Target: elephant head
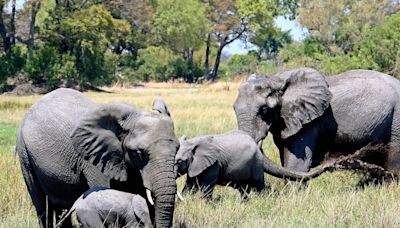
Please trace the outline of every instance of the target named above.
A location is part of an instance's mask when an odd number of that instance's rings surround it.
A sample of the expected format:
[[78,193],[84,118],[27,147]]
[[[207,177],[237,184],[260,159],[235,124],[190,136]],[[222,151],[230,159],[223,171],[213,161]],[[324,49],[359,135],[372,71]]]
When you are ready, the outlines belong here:
[[[132,168],[140,171],[142,176],[143,184],[147,192],[152,193],[155,200],[155,225],[158,227],[171,227],[172,223],[176,190],[176,185],[174,171],[174,161],[175,155],[179,147],[179,142],[175,135],[173,123],[165,103],[160,100],[156,100],[153,105],[154,112],[144,112],[126,104],[116,103],[101,106],[95,110],[87,114],[80,122],[71,135],[75,150],[84,158],[100,169],[102,173],[111,178],[121,181],[127,180],[128,174],[127,169]],[[152,203],[152,198],[150,194],[149,202]]]
[[204,136],[207,138],[200,138],[188,140],[187,141],[186,136],[183,136],[179,139],[180,143],[180,147],[175,158],[175,164],[177,167],[178,174],[183,175],[187,173],[189,177],[193,177],[197,176],[201,173],[206,169],[212,165],[218,160],[217,156],[219,149],[215,145],[215,144],[212,140],[212,136]]
[[187,136],[183,136],[179,138],[179,140],[180,146],[175,158],[175,163],[176,177],[180,176],[178,175],[183,175],[187,173],[189,168],[190,163],[193,161],[193,151],[195,147],[196,146],[192,144],[187,141]]
[[268,78],[251,78],[240,86],[238,96],[234,104],[234,108],[236,115],[239,129],[248,133],[258,142],[266,137],[269,131],[274,130],[274,134],[278,134],[283,140],[295,134],[306,124],[321,116],[329,106],[332,95],[328,88],[328,85],[323,75],[314,69],[308,68],[299,68],[293,70],[282,72]]

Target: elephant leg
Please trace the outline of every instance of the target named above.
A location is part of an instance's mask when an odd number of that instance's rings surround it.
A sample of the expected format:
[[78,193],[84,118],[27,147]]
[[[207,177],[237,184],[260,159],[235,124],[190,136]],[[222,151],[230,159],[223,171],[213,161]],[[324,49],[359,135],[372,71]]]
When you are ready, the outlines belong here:
[[301,172],[308,172],[311,166],[312,158],[312,153],[313,153],[310,147],[306,146],[304,147],[298,147],[295,149],[290,151],[286,149],[284,153],[284,167],[285,167],[291,170]]
[[318,129],[314,126],[310,126],[303,129],[298,133],[287,139],[281,144],[282,146],[280,150],[282,154],[284,166],[285,167],[293,171],[304,172],[308,172],[312,164],[314,153],[316,148],[316,144],[321,136]]
[[212,195],[214,189],[216,184],[217,184],[220,173],[220,169],[217,163],[216,163],[211,166],[205,170],[198,176],[196,177],[197,181],[198,184],[203,194],[203,198],[210,199],[211,199]]
[[384,183],[385,182],[389,182],[393,180],[388,180],[383,177],[382,176],[375,173],[368,173],[364,175],[357,184],[356,187],[358,189],[363,189],[368,186],[371,185],[375,186],[376,185],[380,185]]
[[199,191],[199,184],[197,183],[198,181],[196,177],[193,178],[187,177],[187,179],[184,187],[182,191],[182,193],[186,194],[187,193],[191,192],[194,193],[198,191]]
[[34,205],[39,219],[39,223],[40,227],[44,228],[53,227],[54,225],[54,210],[52,205],[48,200],[47,196],[41,197],[41,195],[37,195],[33,198]]
[[82,227],[84,228],[99,227],[103,227],[103,222],[100,216],[97,212],[89,210],[77,210],[76,213],[78,220]]
[[395,142],[392,142],[390,145],[389,150],[386,161],[385,167],[388,171],[392,172],[398,176],[400,173],[400,141],[399,143]]
[[29,159],[28,153],[25,147],[20,148],[18,143],[17,148],[19,152],[19,156],[21,168],[26,185],[33,204],[34,205],[39,222],[39,226],[42,228],[49,227],[52,222],[47,220],[49,218],[48,207],[48,203],[47,198],[40,185],[35,175],[34,170]]
[[255,192],[259,193],[265,189],[265,183],[263,178],[262,180],[256,181],[255,182],[255,183],[253,188]]

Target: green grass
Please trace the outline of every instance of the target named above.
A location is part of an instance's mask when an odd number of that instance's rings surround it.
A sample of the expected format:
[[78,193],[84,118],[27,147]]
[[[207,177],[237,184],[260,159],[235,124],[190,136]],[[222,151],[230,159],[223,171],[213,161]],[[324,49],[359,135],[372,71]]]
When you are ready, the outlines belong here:
[[[314,180],[310,181],[308,188],[301,190],[281,180],[266,175],[266,180],[269,188],[259,195],[252,193],[250,202],[243,203],[238,192],[228,187],[217,187],[213,197],[221,199],[210,202],[200,199],[198,194],[186,196],[186,201],[177,203],[174,221],[175,226],[180,227],[400,227],[400,187],[397,183],[380,186],[367,186],[363,191],[355,188],[362,175],[347,171],[327,173]],[[121,90],[111,94],[101,93],[87,93],[86,96],[98,102],[104,103],[117,102],[125,102],[150,111],[152,102],[155,98],[162,97],[166,102],[173,117],[177,136],[184,134],[190,137],[205,134],[210,134],[226,132],[236,127],[236,121],[232,106],[237,90],[233,88],[229,91],[219,90],[208,90],[200,88],[189,88],[185,89],[149,89]],[[0,227],[37,227],[36,217],[21,174],[18,160],[13,157],[15,138],[16,131],[26,109],[41,97],[40,96],[18,97],[0,95]],[[264,149],[270,158],[278,162],[278,153],[270,137],[264,143]],[[184,181],[182,177],[178,182],[178,188],[182,189]]]

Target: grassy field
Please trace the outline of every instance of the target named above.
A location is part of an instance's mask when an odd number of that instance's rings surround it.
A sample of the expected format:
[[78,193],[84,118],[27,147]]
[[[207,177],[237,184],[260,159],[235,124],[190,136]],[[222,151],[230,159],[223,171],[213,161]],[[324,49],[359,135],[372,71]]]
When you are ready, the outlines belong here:
[[[304,190],[298,190],[295,186],[287,185],[281,180],[267,176],[266,181],[269,187],[266,191],[258,195],[252,193],[250,202],[243,203],[238,192],[228,187],[218,187],[213,197],[221,198],[217,201],[209,202],[200,199],[198,195],[187,196],[185,202],[177,202],[174,222],[176,227],[400,227],[400,219],[400,188],[399,184],[389,184],[381,186],[369,186],[362,190],[356,189],[356,185],[362,176],[352,172],[342,172],[328,173],[310,182],[309,186]],[[182,88],[168,89],[164,88],[146,89],[119,90],[112,93],[86,93],[85,95],[98,102],[105,103],[120,101],[132,104],[145,110],[150,110],[152,102],[155,98],[162,97],[166,102],[173,117],[177,136],[184,134],[190,137],[205,134],[221,133],[236,128],[236,121],[232,107],[237,91],[236,86],[225,85],[202,88]],[[17,97],[11,96],[0,96],[0,227],[38,227],[36,217],[21,174],[18,159],[14,157],[14,145],[16,132],[24,113],[40,96]],[[278,153],[272,141],[269,137],[264,144],[264,149],[271,158],[278,162]],[[183,187],[183,181],[181,177],[178,184],[179,189]]]

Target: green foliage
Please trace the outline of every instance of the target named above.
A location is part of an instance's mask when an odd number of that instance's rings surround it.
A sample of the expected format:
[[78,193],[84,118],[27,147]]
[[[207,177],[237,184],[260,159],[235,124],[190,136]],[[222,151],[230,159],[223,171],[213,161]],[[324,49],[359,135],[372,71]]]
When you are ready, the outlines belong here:
[[326,75],[332,75],[344,72],[349,70],[356,69],[367,68],[369,67],[361,64],[363,64],[361,60],[357,56],[343,55],[331,57],[324,55],[322,56],[321,57],[321,61],[319,64],[318,68]]
[[[151,46],[147,48],[140,50],[139,53],[138,59],[136,63],[138,66],[137,70],[132,73],[128,73],[126,76],[127,78],[126,80],[134,82],[139,80],[146,81],[167,81],[173,79],[183,78],[188,81],[194,81],[203,74],[201,67],[198,62],[189,62],[185,60],[180,56],[177,55],[169,49],[164,47],[157,47]],[[127,73],[126,70],[123,72]]]
[[230,59],[228,63],[227,64],[230,76],[231,75],[244,75],[242,74],[248,75],[255,72],[258,67],[259,63],[259,61],[256,55],[252,54],[242,55],[234,54]]
[[263,57],[267,59],[271,59],[275,58],[280,49],[285,46],[291,43],[292,39],[290,35],[290,31],[283,31],[278,28],[274,28],[276,29],[270,29],[268,32],[260,33],[255,34],[251,39],[250,42],[258,47],[258,54],[259,58]]
[[205,5],[196,0],[165,0],[161,1],[158,1],[158,3],[154,17],[154,27],[155,33],[161,43],[178,53],[182,53],[188,49],[197,49],[204,41],[208,26],[205,13]]
[[124,36],[128,35],[130,30],[129,24],[124,21],[112,18],[111,14],[102,6],[96,5],[77,12],[73,14],[68,18],[62,22],[60,28],[62,33],[66,35],[66,41],[75,57],[76,63],[76,68],[80,76],[79,80],[81,85],[82,84],[89,82],[96,86],[110,83],[114,77],[116,65],[116,57],[108,51],[108,48],[115,44]]
[[54,47],[46,46],[34,51],[32,56],[27,62],[24,68],[25,71],[34,84],[46,84],[50,89],[54,89],[58,87],[62,80],[68,82],[72,82],[77,75],[75,67],[75,60],[73,56],[59,54],[57,50]]
[[178,59],[181,58],[176,55],[170,50],[166,48],[160,47],[148,47],[148,48],[140,50],[139,53],[138,61],[140,65],[135,73],[135,78],[146,81],[154,80],[159,81],[166,81],[172,78],[176,77],[177,69],[172,65],[179,61],[184,61]]
[[24,54],[19,46],[15,46],[11,48],[11,51],[0,56],[0,84],[4,82],[8,77],[13,76],[19,71],[21,70],[25,63],[26,55]]
[[381,25],[367,32],[365,39],[361,42],[360,47],[359,55],[365,65],[368,65],[370,69],[374,69],[375,70],[392,74],[400,78],[400,12],[392,15],[385,18]]

